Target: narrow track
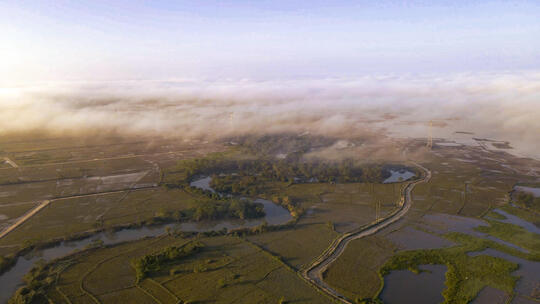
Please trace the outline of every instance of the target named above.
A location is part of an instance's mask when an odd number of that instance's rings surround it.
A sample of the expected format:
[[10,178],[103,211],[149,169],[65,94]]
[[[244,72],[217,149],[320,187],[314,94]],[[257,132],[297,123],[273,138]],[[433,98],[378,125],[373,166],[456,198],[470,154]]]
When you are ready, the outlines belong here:
[[51,200],[44,200],[37,206],[25,214],[21,217],[13,224],[1,232],[0,233],[0,239],[1,239],[21,225],[30,218],[36,214],[41,210],[50,204]]
[[[39,164],[35,165],[21,166],[21,168],[38,168],[43,167],[65,165],[74,164],[95,162],[111,160],[127,159],[134,158],[155,156],[171,154],[176,154],[190,152],[193,150],[180,150],[178,151],[173,151],[161,152],[146,154],[136,154],[124,155],[112,157],[98,158],[82,160],[69,161],[63,162],[49,163]],[[20,167],[8,158],[3,159],[13,167],[18,168]],[[0,168],[0,170],[6,170],[12,168]]]
[[[40,211],[51,203],[55,201],[65,200],[69,199],[80,198],[112,194],[116,193],[120,193],[144,190],[152,189],[160,186],[142,186],[144,187],[139,187],[124,189],[108,191],[92,193],[85,194],[73,195],[61,197],[51,198],[52,199],[42,201],[40,204],[25,214],[21,217],[13,224],[0,232],[0,239],[1,239],[14,230],[20,226]],[[24,204],[28,204],[33,202],[25,202],[21,203],[9,204],[11,205]]]
[[358,229],[344,234],[335,240],[330,247],[309,266],[300,273],[303,278],[334,299],[344,303],[353,304],[353,302],[332,288],[324,281],[322,276],[324,272],[345,250],[350,241],[368,236],[374,234],[379,231],[402,218],[408,211],[412,204],[411,192],[416,185],[429,181],[431,177],[431,172],[421,165],[414,163],[414,165],[421,169],[424,173],[423,177],[419,180],[411,182],[404,188],[400,204],[400,208],[393,212],[385,218]]
[[2,158],[4,159],[5,163],[9,164],[10,166],[14,168],[18,168],[19,166],[13,161],[9,158],[7,157]]

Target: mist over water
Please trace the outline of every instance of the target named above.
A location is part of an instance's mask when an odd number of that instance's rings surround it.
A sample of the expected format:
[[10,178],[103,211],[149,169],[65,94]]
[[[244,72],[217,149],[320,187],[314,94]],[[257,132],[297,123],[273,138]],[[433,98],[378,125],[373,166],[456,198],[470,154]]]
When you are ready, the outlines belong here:
[[449,138],[456,131],[473,132],[475,137],[509,141],[516,152],[535,157],[540,156],[540,73],[483,73],[446,76],[429,75],[421,76],[389,76],[343,79],[337,78],[263,81],[241,80],[190,80],[45,83],[0,89],[0,134],[15,132],[40,130],[54,133],[107,132],[216,139],[225,136],[256,133],[292,132],[347,136],[373,136],[383,134],[390,136],[426,137],[428,122],[433,121],[433,137]]

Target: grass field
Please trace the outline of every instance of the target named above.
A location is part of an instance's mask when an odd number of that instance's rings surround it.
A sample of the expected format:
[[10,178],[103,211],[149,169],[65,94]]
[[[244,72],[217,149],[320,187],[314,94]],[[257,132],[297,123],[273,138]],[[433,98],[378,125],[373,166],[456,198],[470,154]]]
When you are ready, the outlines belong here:
[[186,303],[278,303],[282,298],[291,303],[331,303],[326,297],[321,295],[278,258],[245,240],[233,237],[215,237],[198,239],[205,246],[197,254],[165,266],[156,273],[137,284],[135,278],[135,273],[130,264],[131,259],[157,250],[165,246],[180,245],[188,241],[180,238],[164,237],[133,242],[112,247],[88,251],[56,262],[57,267],[68,265],[60,274],[57,282],[49,290],[47,296],[55,302],[63,302],[67,298],[73,303],[86,303],[94,298],[103,303],[112,303],[116,301],[144,303],[177,303],[180,299]]
[[[414,188],[412,210],[407,214],[406,218],[392,228],[383,230],[375,236],[351,242],[345,253],[325,272],[325,281],[344,295],[351,299],[376,298],[384,283],[378,270],[384,274],[393,269],[414,268],[419,265],[437,263],[447,265],[449,270],[444,295],[448,303],[465,303],[474,298],[484,286],[491,286],[512,294],[516,279],[510,274],[518,266],[502,259],[483,255],[476,257],[470,257],[465,253],[488,247],[530,260],[538,260],[538,235],[527,231],[519,226],[488,220],[485,225],[474,229],[478,231],[529,250],[528,254],[492,241],[475,238],[464,234],[459,238],[452,234],[445,237],[460,245],[455,247],[403,251],[385,236],[394,231],[400,231],[408,227],[429,230],[429,226],[417,227],[417,223],[422,222],[422,216],[426,214],[450,214],[476,218],[489,217],[491,208],[499,208],[533,222],[538,218],[527,211],[508,205],[509,193],[518,181],[532,179],[526,173],[528,169],[522,160],[511,157],[500,160],[501,156],[473,150],[467,147],[464,151],[453,149],[436,150],[430,157],[423,160],[422,164],[431,170],[433,177],[428,183],[422,184]],[[398,266],[400,260],[413,263]]]
[[[167,211],[185,210],[194,206],[195,202],[194,198],[181,190],[167,190],[163,188],[91,196],[80,198],[59,200],[53,202],[17,229],[0,240],[0,245],[23,245],[28,242],[41,242],[65,237],[96,229],[107,229],[117,226],[152,221],[158,212]],[[15,246],[10,249],[15,250]]]
[[[205,245],[202,251],[165,266],[137,284],[131,262],[133,258],[160,251],[165,247],[183,245],[188,239],[166,236],[146,239],[105,248],[90,249],[54,262],[52,267],[60,273],[56,284],[46,292],[52,302],[93,303],[97,302],[176,303],[180,301],[203,303],[277,303],[282,299],[288,303],[326,303],[330,300],[300,278],[296,273],[324,251],[338,235],[371,222],[376,218],[376,204],[380,202],[380,216],[390,213],[396,206],[403,184],[333,183],[295,183],[267,180],[258,185],[256,198],[288,197],[304,213],[292,226],[285,229],[247,235],[245,239],[229,236],[201,237],[200,241]],[[383,285],[382,274],[395,269],[415,269],[421,264],[440,263],[448,266],[446,298],[458,302],[471,299],[485,286],[492,286],[511,294],[516,278],[510,274],[516,265],[505,260],[484,256],[472,257],[466,253],[488,247],[524,258],[536,260],[540,245],[537,236],[516,226],[497,222],[493,208],[499,208],[530,221],[538,219],[525,210],[508,206],[509,193],[516,182],[530,182],[527,165],[523,160],[466,147],[462,148],[434,148],[430,155],[418,160],[432,171],[433,179],[428,183],[419,185],[414,189],[412,208],[404,219],[372,236],[351,242],[345,252],[324,274],[324,280],[349,299],[375,298]],[[5,227],[45,198],[53,199],[52,203],[0,241],[0,255],[8,255],[31,243],[49,241],[93,230],[153,221],[158,214],[193,208],[202,194],[178,188],[170,189],[163,187],[99,194],[95,193],[155,185],[163,179],[172,181],[185,179],[185,172],[169,170],[175,168],[178,160],[195,158],[229,149],[222,156],[248,159],[253,156],[223,145],[156,139],[120,139],[113,138],[68,141],[65,137],[30,141],[13,138],[3,150],[20,168],[0,167],[0,227]],[[490,219],[476,230],[527,249],[528,254],[497,243],[457,233],[442,235],[454,245],[441,248],[406,250],[388,237],[390,233],[412,228],[433,233],[422,221],[423,216],[440,214]],[[81,194],[92,194],[84,197],[61,198]]]
[[377,236],[372,236],[352,241],[347,248],[345,252],[324,274],[324,280],[333,287],[350,299],[357,299],[372,298],[378,292],[382,285],[379,273],[379,269],[385,262],[389,258],[393,255],[395,247],[391,242]]

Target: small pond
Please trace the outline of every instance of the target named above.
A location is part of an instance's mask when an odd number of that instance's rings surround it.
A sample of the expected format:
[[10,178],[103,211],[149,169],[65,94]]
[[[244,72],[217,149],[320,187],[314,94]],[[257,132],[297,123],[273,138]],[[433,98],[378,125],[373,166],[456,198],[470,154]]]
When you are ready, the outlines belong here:
[[397,230],[385,236],[394,243],[402,250],[434,249],[437,248],[449,247],[455,245],[455,243],[431,233],[429,233],[410,227],[405,227],[405,228]]
[[383,183],[393,183],[405,181],[415,176],[415,173],[408,170],[402,169],[400,170],[390,170],[391,176],[384,180]]
[[540,197],[540,188],[534,187],[519,186],[515,186],[514,189],[520,191],[530,193],[532,194],[536,197]]
[[445,287],[444,283],[445,279],[446,265],[421,265],[420,268],[423,272],[416,274],[408,270],[401,270],[393,271],[384,277],[384,287],[379,297],[387,304],[413,303],[418,304],[427,304],[442,303],[444,300],[442,293]]
[[211,178],[212,177],[203,177],[201,178],[191,182],[190,185],[192,187],[199,188],[205,190],[212,191],[210,192],[215,192],[215,190],[210,186]]

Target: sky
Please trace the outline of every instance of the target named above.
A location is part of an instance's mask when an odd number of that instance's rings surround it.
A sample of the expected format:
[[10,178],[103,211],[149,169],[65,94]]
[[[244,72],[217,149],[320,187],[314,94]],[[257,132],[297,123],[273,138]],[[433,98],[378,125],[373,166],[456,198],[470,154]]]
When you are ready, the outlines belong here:
[[358,77],[368,75],[408,74],[448,74],[478,72],[540,71],[540,1],[301,1],[292,0],[228,1],[52,1],[0,0],[0,88],[16,84],[49,81],[97,81],[191,79],[240,79],[262,80],[342,77]]

